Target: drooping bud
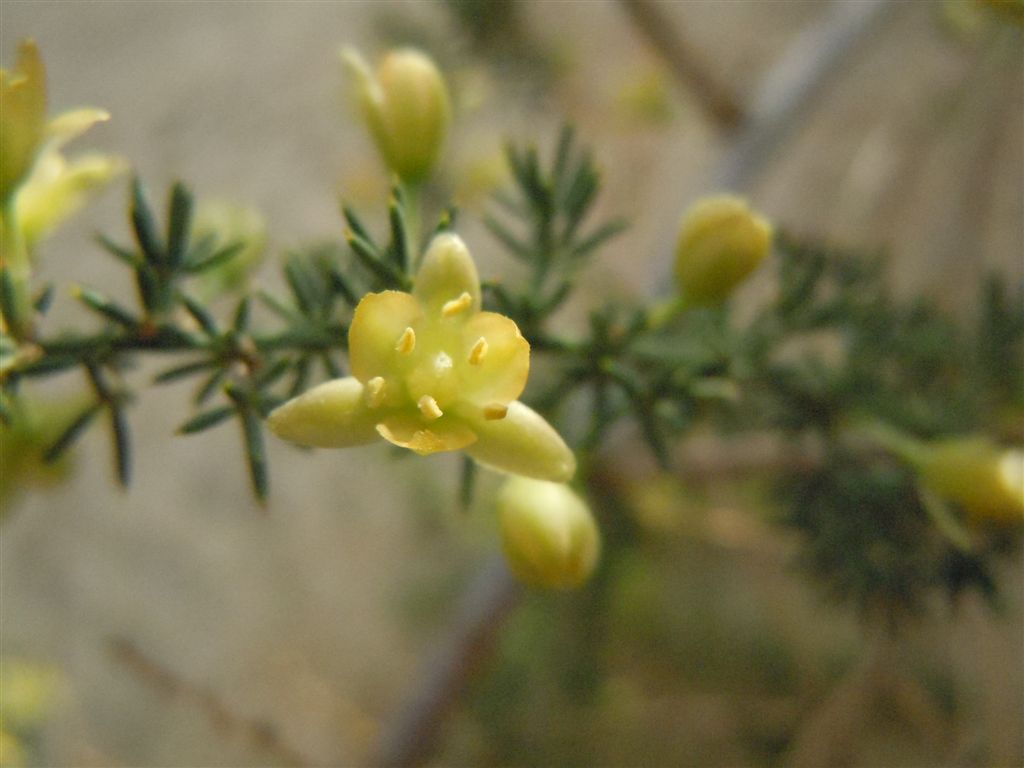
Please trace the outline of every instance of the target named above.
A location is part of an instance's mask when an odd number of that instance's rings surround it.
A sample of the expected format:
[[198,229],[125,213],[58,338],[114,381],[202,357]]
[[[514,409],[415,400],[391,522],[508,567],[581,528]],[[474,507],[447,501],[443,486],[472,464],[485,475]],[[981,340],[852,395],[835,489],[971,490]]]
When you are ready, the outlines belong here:
[[446,136],[451,116],[450,100],[444,79],[433,61],[426,54],[414,49],[398,49],[387,53],[374,74],[358,52],[345,47],[341,52],[341,58],[357,78],[356,89],[362,111],[376,145],[386,164],[406,182],[415,183],[422,181],[433,169]]
[[520,580],[532,586],[554,589],[570,589],[582,585],[596,568],[600,552],[600,533],[588,506],[567,485],[515,476],[506,481],[499,492],[497,501],[504,552],[512,570]]
[[685,301],[693,305],[711,305],[723,302],[746,277],[757,268],[771,250],[772,226],[766,218],[752,211],[744,199],[729,195],[720,195],[699,200],[684,215],[676,247],[675,274],[678,287]]
[[1024,522],[1024,450],[1001,449],[985,438],[963,438],[943,441],[925,445],[914,463],[926,488],[961,506],[974,521]]

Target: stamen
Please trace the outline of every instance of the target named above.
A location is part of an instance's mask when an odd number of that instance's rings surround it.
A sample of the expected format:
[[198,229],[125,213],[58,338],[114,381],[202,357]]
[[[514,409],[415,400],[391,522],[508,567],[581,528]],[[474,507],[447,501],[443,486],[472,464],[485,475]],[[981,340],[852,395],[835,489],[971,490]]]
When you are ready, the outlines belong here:
[[366,384],[367,403],[370,408],[378,408],[383,402],[385,397],[386,383],[383,377],[378,376],[370,379]]
[[482,362],[488,351],[488,343],[484,337],[480,337],[473,346],[470,352],[468,360],[471,365],[480,365]]
[[484,418],[487,420],[499,420],[505,418],[509,408],[505,405],[495,403],[484,406],[483,411]]
[[414,331],[411,327],[407,327],[403,332],[398,341],[395,347],[396,351],[403,355],[408,355],[414,351],[416,343],[416,336]]
[[419,400],[417,405],[422,415],[427,419],[434,420],[443,416],[443,412],[438,405],[435,399],[428,395],[424,395]]
[[442,307],[441,313],[443,317],[449,317],[464,311],[472,306],[472,296],[467,292],[463,292],[458,298],[447,302]]

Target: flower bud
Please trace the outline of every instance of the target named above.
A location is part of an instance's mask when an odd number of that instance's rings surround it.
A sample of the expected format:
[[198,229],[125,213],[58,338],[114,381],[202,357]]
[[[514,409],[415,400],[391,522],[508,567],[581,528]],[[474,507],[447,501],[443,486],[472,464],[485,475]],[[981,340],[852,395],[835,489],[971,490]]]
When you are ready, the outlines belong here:
[[598,561],[600,549],[600,534],[589,508],[567,485],[515,476],[506,481],[499,492],[497,499],[504,553],[512,570],[520,580],[532,586],[554,589],[570,589],[582,585],[594,571]]
[[428,176],[435,164],[446,135],[451,113],[449,96],[443,77],[432,60],[416,49],[398,49],[387,54],[374,74],[360,55],[352,49],[343,49],[341,56],[357,79],[357,93],[364,117],[379,151],[387,165],[406,182],[416,183]]
[[773,228],[767,219],[751,210],[745,200],[728,194],[701,199],[689,209],[683,219],[676,248],[675,275],[678,287],[685,301],[694,305],[711,305],[720,303],[727,299],[738,285],[760,264],[770,251]]
[[961,506],[974,521],[1024,522],[1024,450],[1014,449],[1003,450],[985,438],[961,438],[924,445],[914,462],[924,485],[937,494]]
[[45,67],[34,41],[26,41],[19,44],[17,64],[13,72],[0,68],[0,204],[6,204],[10,196],[27,176],[33,165],[39,149],[46,137],[46,105],[47,101]]
[[267,225],[260,212],[231,202],[214,200],[201,202],[196,213],[192,230],[192,239],[196,244],[210,237],[218,248],[237,243],[242,247],[237,253],[225,262],[200,274],[197,281],[198,290],[203,299],[211,300],[226,294],[241,291],[248,285],[249,276],[259,265],[263,259],[267,243]]

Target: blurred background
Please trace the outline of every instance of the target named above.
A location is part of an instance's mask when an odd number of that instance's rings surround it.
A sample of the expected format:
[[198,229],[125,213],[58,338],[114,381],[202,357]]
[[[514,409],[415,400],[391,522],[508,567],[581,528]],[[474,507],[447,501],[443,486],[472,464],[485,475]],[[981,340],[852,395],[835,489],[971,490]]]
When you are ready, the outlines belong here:
[[[583,278],[593,298],[650,293],[667,273],[679,213],[698,196],[726,186],[741,191],[786,229],[839,244],[891,250],[896,291],[932,294],[951,310],[967,312],[986,270],[1024,277],[1024,62],[1012,15],[971,0],[923,2],[637,2],[633,0],[336,2],[4,2],[0,8],[2,60],[11,67],[18,39],[36,38],[47,62],[52,111],[102,105],[114,116],[82,144],[125,156],[156,195],[180,177],[202,198],[224,198],[256,208],[268,221],[270,263],[290,246],[340,236],[339,197],[364,211],[383,211],[389,181],[347,100],[337,48],[349,43],[372,57],[393,44],[416,44],[434,55],[450,78],[457,113],[439,184],[461,203],[460,230],[487,276],[509,267],[480,221],[490,193],[507,181],[501,151],[508,137],[550,147],[563,120],[573,122],[604,170],[600,211],[633,221]],[[106,434],[88,433],[59,482],[4,499],[0,633],[3,657],[31,663],[5,675],[2,698],[30,700],[25,761],[37,765],[151,766],[358,765],[370,763],[403,707],[423,685],[423,666],[460,620],[460,599],[497,550],[496,524],[486,502],[494,478],[483,478],[474,508],[457,510],[458,462],[447,456],[397,462],[383,445],[349,452],[300,452],[275,441],[270,447],[272,494],[265,509],[251,498],[233,426],[192,437],[170,437],[189,411],[189,388],[148,388],[133,409],[135,480],[128,492],[115,489]],[[953,608],[938,601],[912,623],[900,651],[912,670],[882,708],[830,697],[862,660],[868,641],[857,620],[790,567],[793,542],[763,521],[764,486],[692,472],[637,491],[638,545],[617,567],[605,604],[530,591],[502,621],[493,649],[476,660],[475,674],[434,728],[436,765],[815,765],[815,733],[849,741],[841,765],[1019,765],[1024,761],[1023,580],[1019,555],[1000,576],[1003,600],[996,609],[968,594]],[[41,277],[96,286],[115,296],[132,290],[123,273],[91,240],[98,229],[125,241],[125,184],[118,184],[46,244]],[[43,389],[54,397],[73,397],[79,383],[67,376]],[[63,295],[49,323],[81,322]],[[271,263],[260,278],[279,280]]]

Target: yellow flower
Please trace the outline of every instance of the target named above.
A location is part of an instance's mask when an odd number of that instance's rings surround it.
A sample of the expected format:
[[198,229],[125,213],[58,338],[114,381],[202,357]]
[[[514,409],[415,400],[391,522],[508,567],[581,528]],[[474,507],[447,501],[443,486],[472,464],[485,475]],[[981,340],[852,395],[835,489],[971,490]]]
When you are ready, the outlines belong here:
[[412,294],[395,291],[368,294],[358,304],[349,331],[350,377],[327,382],[282,405],[269,415],[268,426],[280,437],[300,444],[321,447],[344,447],[372,442],[377,436],[422,455],[463,449],[481,464],[503,471],[556,481],[569,480],[575,471],[575,457],[555,430],[538,414],[517,400],[526,383],[529,369],[529,345],[510,318],[480,309],[480,287],[476,267],[462,240],[451,233],[434,237],[415,279]]
[[767,219],[751,210],[744,199],[729,195],[721,195],[701,199],[688,210],[683,219],[676,248],[675,276],[684,300],[693,305],[717,304],[728,298],[736,287],[764,260],[771,248],[772,226]]
[[87,108],[64,113],[50,123],[48,133],[50,138],[39,155],[31,173],[17,192],[16,201],[17,223],[29,248],[51,233],[58,224],[78,211],[90,197],[127,168],[125,162],[117,157],[93,153],[68,161],[61,152],[64,145],[79,136],[97,123],[109,120],[109,114],[102,110]]
[[104,110],[88,108],[68,111],[47,122],[45,69],[35,42],[27,41],[20,44],[18,64],[14,74],[0,69],[0,200],[4,216],[2,224],[5,230],[3,253],[4,261],[26,259],[28,249],[45,236],[61,221],[74,213],[85,203],[92,192],[105,185],[125,168],[124,161],[111,156],[90,154],[70,162],[60,153],[64,145],[82,134],[95,124],[110,119]]
[[0,205],[6,205],[10,196],[27,175],[35,160],[37,152],[45,137],[46,127],[46,94],[45,67],[34,41],[24,41],[19,45],[17,64],[13,72],[0,68]]
[[341,52],[342,59],[356,77],[356,90],[364,117],[379,151],[388,166],[405,181],[413,183],[422,181],[430,172],[435,164],[445,138],[451,117],[450,99],[444,79],[432,60],[416,49],[398,49],[386,54],[374,75],[360,53],[346,47]]
[[600,534],[589,507],[565,484],[515,477],[506,481],[500,491],[497,499],[504,553],[515,575],[529,585],[554,589],[569,589],[580,586],[591,576],[597,564],[600,551]]

